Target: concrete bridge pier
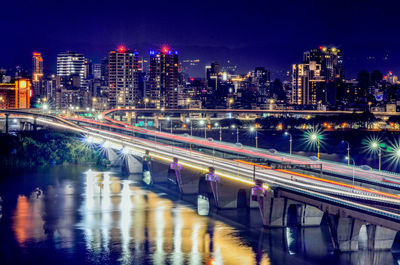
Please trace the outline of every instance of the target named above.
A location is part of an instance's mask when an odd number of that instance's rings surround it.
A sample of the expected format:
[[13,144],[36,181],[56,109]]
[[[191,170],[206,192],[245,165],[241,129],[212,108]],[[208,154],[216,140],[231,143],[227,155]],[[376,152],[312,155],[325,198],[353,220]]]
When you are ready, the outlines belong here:
[[285,227],[289,225],[295,225],[304,227],[315,226],[319,226],[323,216],[323,212],[313,206],[287,199],[274,196],[274,190],[264,190],[261,183],[252,189],[252,200],[258,202],[259,207],[264,226],[271,227]]
[[397,233],[397,231],[391,230],[391,229],[376,225],[370,224],[368,224],[367,227],[368,245],[368,249],[373,250],[386,250],[391,249],[395,238]]
[[335,248],[343,252],[350,251],[357,251],[358,249],[359,235],[361,227],[364,223],[362,221],[349,217],[342,217],[338,216],[328,215],[328,224],[331,236],[332,243]]
[[105,151],[105,155],[107,159],[111,162],[111,166],[120,166],[122,161],[116,152],[116,151],[110,148],[106,148]]
[[124,163],[124,165],[127,170],[130,174],[134,174],[143,173],[143,165],[141,159],[129,154],[130,155],[126,155]]
[[150,159],[149,151],[146,151],[145,155],[144,155],[142,163],[143,181],[144,182],[148,185],[150,185],[153,183],[153,179],[151,173],[151,157]]
[[[243,186],[234,181],[226,179],[227,178],[220,179],[218,175],[215,171],[213,167],[209,167],[209,171],[205,176],[205,181],[208,182],[208,186],[211,191],[213,197],[217,208],[222,209],[243,208],[251,206],[255,206],[251,203],[249,203],[250,199],[250,189]],[[201,194],[201,191],[198,192]]]

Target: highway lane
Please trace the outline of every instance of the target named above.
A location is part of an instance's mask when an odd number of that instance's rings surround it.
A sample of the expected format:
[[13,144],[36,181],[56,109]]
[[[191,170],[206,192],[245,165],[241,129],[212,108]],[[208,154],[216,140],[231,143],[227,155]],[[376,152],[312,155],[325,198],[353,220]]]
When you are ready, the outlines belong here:
[[[182,165],[194,168],[206,172],[208,167],[214,162],[216,168],[216,172],[220,177],[235,180],[250,186],[254,185],[253,178],[253,167],[236,161],[228,160],[220,158],[213,158],[201,153],[195,153],[195,158],[191,157],[190,151],[184,149],[156,143],[152,141],[142,139],[111,132],[90,128],[92,129],[74,127],[61,123],[44,119],[38,119],[38,121],[51,126],[61,128],[96,137],[101,137],[102,141],[107,140],[118,144],[117,149],[121,149],[126,145],[143,155],[146,150],[150,150],[153,158],[171,162],[174,156],[178,156]],[[325,184],[312,186],[308,183],[303,183],[299,181],[294,181],[283,175],[269,172],[261,172],[257,171],[255,177],[263,180],[270,185],[277,186],[291,190],[305,193],[325,199],[334,200],[338,203],[343,203],[344,206],[349,206],[361,209],[400,220],[400,215],[395,212],[382,209],[354,201],[347,197],[357,198],[361,196],[361,198],[377,202],[388,203],[396,206],[399,202],[399,196],[384,193],[376,194],[375,190],[366,191],[362,194],[347,191],[330,186]],[[235,175],[239,171],[239,176]],[[266,190],[269,187],[265,186]],[[171,156],[171,149],[173,153]]]
[[136,148],[142,148],[170,157],[175,156],[195,164],[200,164],[206,170],[208,166],[213,166],[220,169],[222,168],[223,172],[249,181],[253,184],[253,174],[255,173],[256,178],[261,179],[269,184],[280,185],[282,182],[291,186],[300,186],[312,190],[314,189],[339,195],[362,199],[370,199],[374,201],[386,202],[396,204],[400,203],[400,196],[388,193],[381,192],[365,188],[319,178],[286,170],[264,168],[265,170],[254,172],[253,166],[242,162],[216,157],[193,151],[191,152],[186,149],[170,146],[152,141],[125,135],[88,127],[88,129],[107,136],[122,138],[125,143],[129,141],[134,144]]
[[[311,164],[322,164],[324,172],[345,176],[348,178],[352,177],[354,168],[354,177],[357,179],[364,179],[378,183],[384,182],[385,185],[400,188],[400,174],[390,174],[383,171],[379,172],[375,170],[370,172],[361,169],[356,167],[348,166],[347,165],[324,160],[312,161],[306,157],[297,156],[286,154],[281,152],[274,154],[259,148],[258,149],[246,146],[239,148],[233,144],[229,143],[213,141],[213,142],[196,137],[178,135],[141,128],[128,125],[123,122],[117,121],[104,116],[107,121],[121,125],[120,127],[114,127],[157,137],[168,139],[176,141],[198,145],[216,149],[222,151],[228,151],[234,153],[241,152],[239,153],[244,154],[254,158],[260,158],[275,162],[281,163],[304,164],[310,165]],[[90,123],[107,125],[92,120],[82,119],[74,119],[77,120],[81,120]],[[394,180],[399,180],[397,184]]]

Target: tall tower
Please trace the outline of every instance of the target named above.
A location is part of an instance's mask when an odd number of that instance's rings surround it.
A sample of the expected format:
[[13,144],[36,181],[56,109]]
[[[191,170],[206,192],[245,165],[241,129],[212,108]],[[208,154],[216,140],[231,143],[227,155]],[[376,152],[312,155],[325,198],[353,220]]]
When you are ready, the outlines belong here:
[[326,81],[324,76],[321,76],[321,65],[316,63],[315,61],[311,61],[310,63],[296,64],[293,65],[292,74],[292,98],[291,103],[297,105],[316,105],[320,103],[326,102],[326,88],[325,83]]
[[178,52],[170,50],[168,47],[164,47],[159,51],[150,51],[150,67],[149,86],[150,84],[149,99],[150,105],[157,108],[163,107],[170,108],[178,108],[178,92],[179,70]]
[[43,88],[43,59],[41,53],[37,52],[33,52],[32,65],[32,80],[33,96],[38,97],[44,96],[45,94],[42,88]]
[[127,49],[123,45],[116,50],[109,53],[108,66],[108,87],[109,85],[108,98],[109,106],[112,107],[121,106],[119,107],[135,106],[141,97],[139,89],[139,62],[138,53]]
[[58,54],[57,59],[57,76],[61,77],[65,77],[78,76],[80,79],[81,88],[85,88],[86,87],[85,72],[85,61],[86,61],[85,57],[81,54],[67,51],[67,52],[62,53]]

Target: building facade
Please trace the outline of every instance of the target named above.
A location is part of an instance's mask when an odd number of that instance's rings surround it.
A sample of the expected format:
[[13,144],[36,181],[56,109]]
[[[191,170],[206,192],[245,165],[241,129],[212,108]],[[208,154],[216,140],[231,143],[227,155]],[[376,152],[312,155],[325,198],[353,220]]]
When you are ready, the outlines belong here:
[[30,108],[30,99],[32,94],[31,89],[31,82],[27,79],[19,79],[12,83],[0,83],[0,109],[23,109]]
[[127,49],[121,46],[118,50],[109,52],[108,65],[108,103],[110,107],[119,107],[136,106],[142,96],[139,90],[139,60],[138,53]]
[[43,59],[41,53],[37,52],[33,52],[32,63],[32,88],[33,96],[36,97],[40,97],[45,96],[46,93],[45,93],[43,81]]
[[178,108],[178,98],[179,70],[178,51],[172,51],[165,47],[158,51],[150,51],[150,62],[149,85],[149,89],[148,93],[149,99],[149,106],[158,108],[162,107],[169,108]]

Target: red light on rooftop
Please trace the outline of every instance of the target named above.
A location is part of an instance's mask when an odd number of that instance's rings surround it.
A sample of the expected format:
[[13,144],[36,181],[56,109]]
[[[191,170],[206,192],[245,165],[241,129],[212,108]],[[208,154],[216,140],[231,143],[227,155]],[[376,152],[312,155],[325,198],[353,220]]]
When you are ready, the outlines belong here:
[[163,46],[162,48],[162,52],[165,53],[166,53],[170,50],[169,49],[167,46]]
[[319,46],[319,50],[320,48],[322,51],[323,47],[324,46]]
[[124,46],[120,46],[118,49],[119,52],[125,52],[126,51],[126,47]]

